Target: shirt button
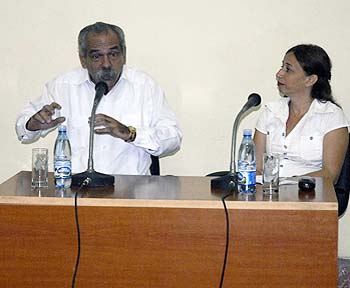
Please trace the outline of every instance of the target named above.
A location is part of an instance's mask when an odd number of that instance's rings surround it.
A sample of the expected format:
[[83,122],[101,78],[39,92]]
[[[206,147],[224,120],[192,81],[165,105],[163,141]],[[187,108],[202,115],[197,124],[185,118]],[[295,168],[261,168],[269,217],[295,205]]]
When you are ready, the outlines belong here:
[[286,145],[282,146],[286,149],[288,148]]
[[285,133],[283,131],[282,136],[285,136]]
[[281,167],[283,167],[282,163],[280,166]]

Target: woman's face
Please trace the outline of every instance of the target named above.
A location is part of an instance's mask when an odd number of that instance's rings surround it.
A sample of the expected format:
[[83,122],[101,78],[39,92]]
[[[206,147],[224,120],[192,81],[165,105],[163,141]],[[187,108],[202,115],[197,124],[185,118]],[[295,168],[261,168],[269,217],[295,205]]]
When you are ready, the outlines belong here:
[[302,94],[306,92],[310,93],[312,85],[310,86],[309,76],[306,75],[303,69],[295,57],[294,53],[291,52],[286,54],[283,60],[282,65],[280,69],[276,75],[277,85],[280,93],[286,96],[292,96]]

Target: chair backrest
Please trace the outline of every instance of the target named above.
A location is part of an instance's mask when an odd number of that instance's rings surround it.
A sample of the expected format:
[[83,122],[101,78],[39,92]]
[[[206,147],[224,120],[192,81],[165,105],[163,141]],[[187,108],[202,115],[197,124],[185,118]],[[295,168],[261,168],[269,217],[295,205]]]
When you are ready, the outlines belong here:
[[349,143],[348,147],[344,161],[340,175],[337,182],[335,186],[334,186],[338,202],[338,215],[339,217],[343,215],[347,208],[349,199],[350,183],[350,140]]
[[151,175],[160,175],[160,168],[159,161],[159,157],[151,155],[151,162],[150,171]]
[[206,175],[206,177],[211,176],[224,176],[230,172],[228,171],[216,171],[218,172],[213,172],[209,174]]

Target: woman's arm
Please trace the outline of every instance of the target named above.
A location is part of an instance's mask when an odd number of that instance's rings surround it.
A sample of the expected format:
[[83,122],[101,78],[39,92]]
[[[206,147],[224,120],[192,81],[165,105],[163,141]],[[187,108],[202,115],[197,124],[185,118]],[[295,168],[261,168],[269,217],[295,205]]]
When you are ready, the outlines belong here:
[[308,174],[306,175],[315,176],[328,177],[335,185],[337,181],[340,174],[343,163],[347,149],[348,145],[349,138],[348,129],[345,127],[328,132],[325,136],[323,142],[323,162],[322,169]]
[[263,168],[263,164],[262,166],[263,160],[263,154],[265,153],[266,147],[266,135],[262,133],[257,130],[255,130],[253,141],[254,141],[256,150],[256,156],[257,170],[257,174],[262,174]]

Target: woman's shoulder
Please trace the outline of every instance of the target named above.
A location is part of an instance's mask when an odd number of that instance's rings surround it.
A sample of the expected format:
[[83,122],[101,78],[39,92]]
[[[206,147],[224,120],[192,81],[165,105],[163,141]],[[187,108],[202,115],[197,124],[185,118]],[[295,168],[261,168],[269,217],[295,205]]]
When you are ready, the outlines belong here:
[[288,104],[290,100],[289,97],[281,97],[279,100],[267,103],[266,105],[265,103],[265,111],[268,113],[270,113],[278,115],[288,113]]
[[327,127],[328,131],[343,127],[349,127],[349,122],[342,108],[335,104],[330,101],[326,101],[314,100],[313,107],[313,113],[312,115],[317,119],[320,126],[322,126]]
[[313,102],[313,108],[314,112],[319,113],[323,113],[327,114],[332,113],[340,114],[344,114],[344,113],[341,107],[330,101],[323,101],[316,99]]

